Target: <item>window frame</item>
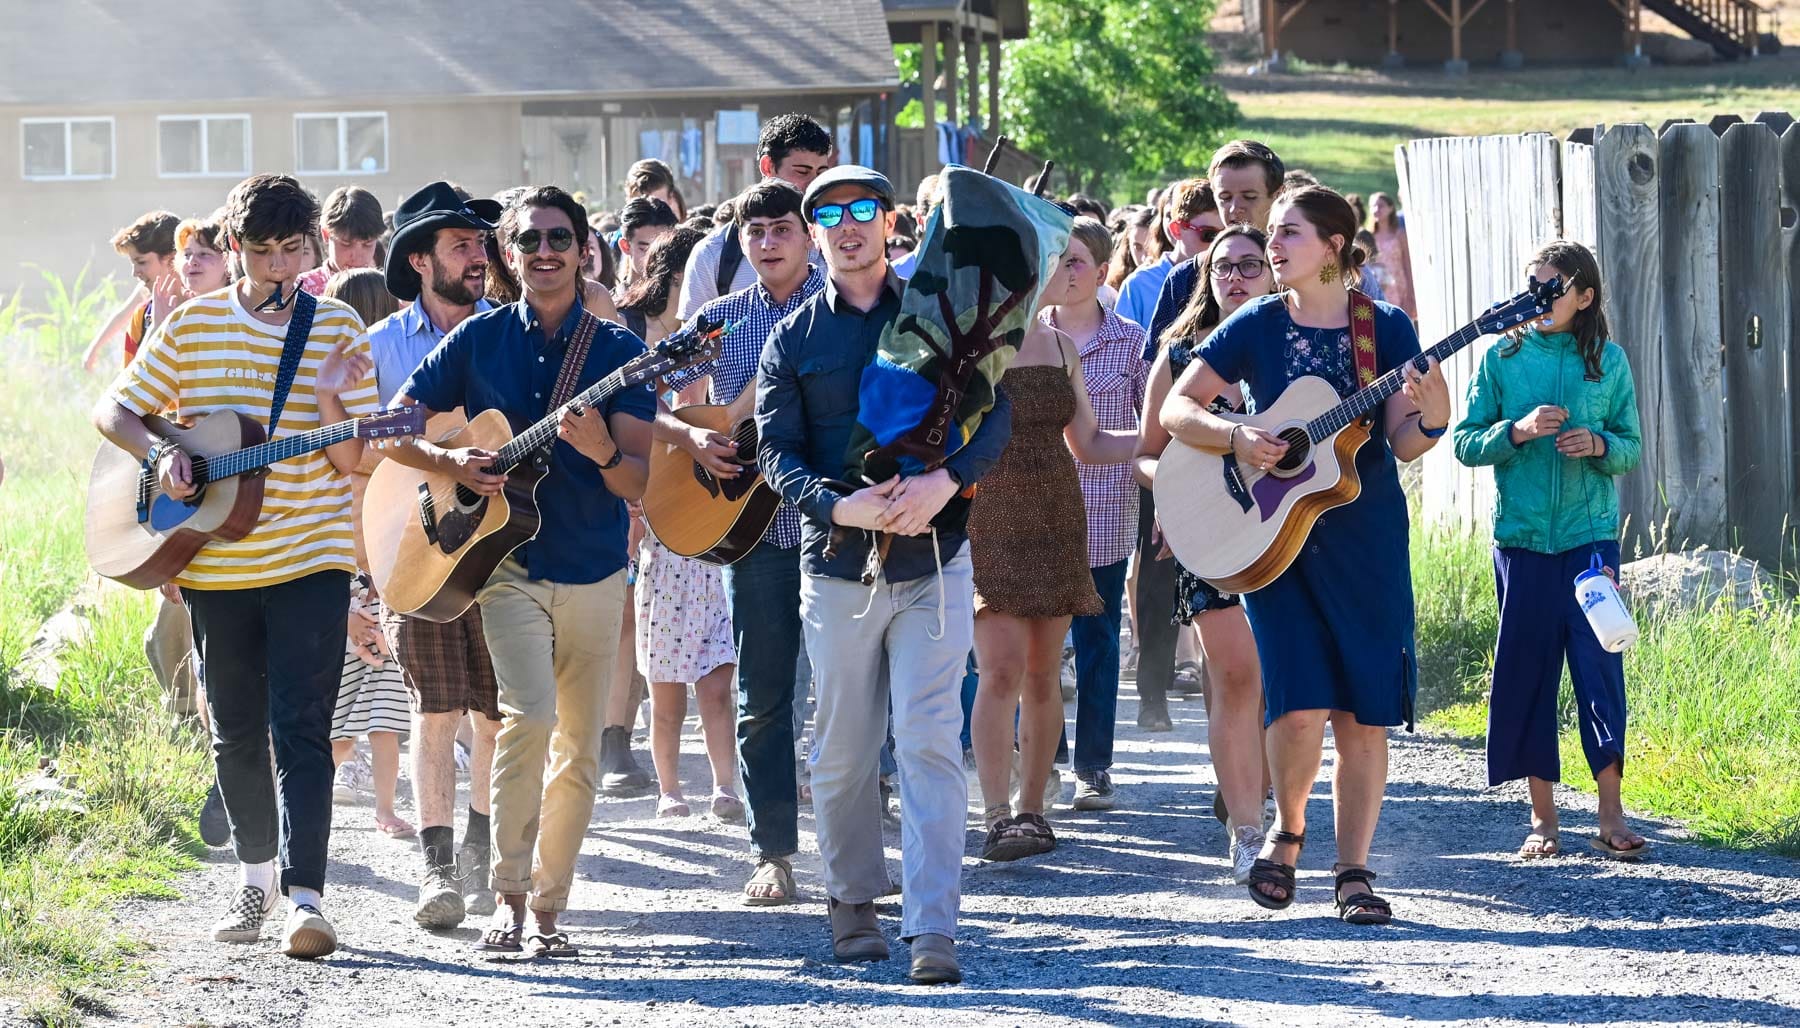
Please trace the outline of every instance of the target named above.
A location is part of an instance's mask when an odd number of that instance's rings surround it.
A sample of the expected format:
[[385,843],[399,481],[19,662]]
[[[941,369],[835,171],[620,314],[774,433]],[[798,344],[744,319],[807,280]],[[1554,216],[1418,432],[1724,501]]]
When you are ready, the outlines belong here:
[[[23,117],[19,119],[20,160],[19,170],[22,180],[36,182],[97,181],[117,178],[117,135],[116,116],[67,116]],[[27,125],[61,124],[63,128],[65,162],[64,173],[55,175],[33,174],[28,171],[26,163],[28,157],[25,137]],[[105,123],[109,128],[108,171],[104,174],[76,174],[72,173],[73,153],[73,126],[78,123]]]
[[[387,174],[389,170],[391,122],[388,111],[324,111],[320,112],[303,112],[294,114],[294,164],[297,175],[349,176]],[[366,170],[344,166],[347,155],[347,122],[353,118],[380,118],[382,126],[382,143],[380,164],[377,168]],[[302,125],[305,121],[334,119],[337,124],[339,168],[304,168],[301,132]]]
[[[249,113],[196,113],[196,114],[157,115],[157,165],[159,178],[172,179],[225,178],[243,179],[254,172],[252,117]],[[198,121],[201,125],[200,148],[202,170],[197,172],[172,172],[165,170],[161,131],[163,123],[172,121]],[[245,149],[243,170],[215,171],[210,168],[210,155],[208,145],[208,121],[236,120],[243,122]]]

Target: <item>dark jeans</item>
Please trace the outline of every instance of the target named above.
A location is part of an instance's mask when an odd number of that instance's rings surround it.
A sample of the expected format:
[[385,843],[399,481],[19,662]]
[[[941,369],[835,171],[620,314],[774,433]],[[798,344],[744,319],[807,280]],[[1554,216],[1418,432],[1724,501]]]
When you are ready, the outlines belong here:
[[[239,861],[256,864],[281,856],[280,887],[323,890],[332,814],[333,759],[329,735],[344,661],[350,574],[325,570],[274,586],[227,590],[183,589],[197,646],[206,666],[206,697],[211,720],[216,774],[231,826],[234,849]],[[271,736],[275,755],[275,776],[268,768]]]
[[1105,606],[1103,614],[1073,618],[1072,629],[1077,676],[1077,716],[1073,768],[1077,773],[1108,770],[1112,766],[1120,666],[1119,636],[1123,617],[1123,595],[1129,559],[1091,569],[1092,580]]
[[961,735],[962,748],[966,751],[972,748],[971,726],[973,706],[978,692],[979,677],[975,653],[971,651],[966,665],[966,669],[961,688],[961,705],[963,717]]
[[798,792],[795,771],[794,695],[802,632],[799,610],[801,577],[799,548],[782,549],[764,541],[723,571],[737,652],[739,769],[747,798],[748,824],[752,844],[760,854],[786,857],[798,852]]
[[1138,653],[1136,683],[1141,703],[1156,706],[1165,706],[1167,693],[1173,682],[1178,629],[1171,621],[1176,595],[1176,565],[1173,559],[1157,560],[1162,544],[1151,542],[1151,528],[1155,514],[1153,495],[1147,488],[1140,493],[1139,568],[1133,607],[1137,625]]

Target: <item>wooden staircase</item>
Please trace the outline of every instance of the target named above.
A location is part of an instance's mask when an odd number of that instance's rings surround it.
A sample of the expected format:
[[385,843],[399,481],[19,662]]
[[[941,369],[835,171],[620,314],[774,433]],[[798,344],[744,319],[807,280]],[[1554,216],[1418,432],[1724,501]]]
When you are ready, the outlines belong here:
[[1730,60],[1756,56],[1760,29],[1761,7],[1752,0],[1642,0],[1643,5],[1694,38],[1710,44],[1723,57]]

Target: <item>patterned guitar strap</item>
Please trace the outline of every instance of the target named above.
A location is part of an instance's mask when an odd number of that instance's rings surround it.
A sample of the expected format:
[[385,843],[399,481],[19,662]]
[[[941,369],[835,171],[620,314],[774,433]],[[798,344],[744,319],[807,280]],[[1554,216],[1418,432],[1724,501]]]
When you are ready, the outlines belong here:
[[1374,315],[1375,310],[1373,301],[1359,289],[1348,289],[1350,300],[1350,320],[1353,352],[1358,389],[1367,388],[1377,379],[1377,362]]
[[[585,363],[591,343],[599,326],[599,318],[584,309],[583,315],[574,332],[565,354],[546,412],[555,411],[575,395],[577,382]],[[545,449],[546,456],[554,446],[554,437]]]

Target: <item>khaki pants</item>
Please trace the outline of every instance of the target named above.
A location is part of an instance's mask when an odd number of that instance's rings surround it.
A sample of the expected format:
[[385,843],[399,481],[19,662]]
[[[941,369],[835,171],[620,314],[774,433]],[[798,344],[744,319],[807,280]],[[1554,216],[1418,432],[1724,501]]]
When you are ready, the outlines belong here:
[[530,908],[541,911],[565,910],[578,854],[592,815],[606,699],[622,622],[626,574],[622,571],[596,584],[570,585],[530,579],[517,561],[508,558],[479,593],[484,633],[494,663],[502,721],[496,741],[491,784],[493,861],[491,888],[505,894],[530,893]]

